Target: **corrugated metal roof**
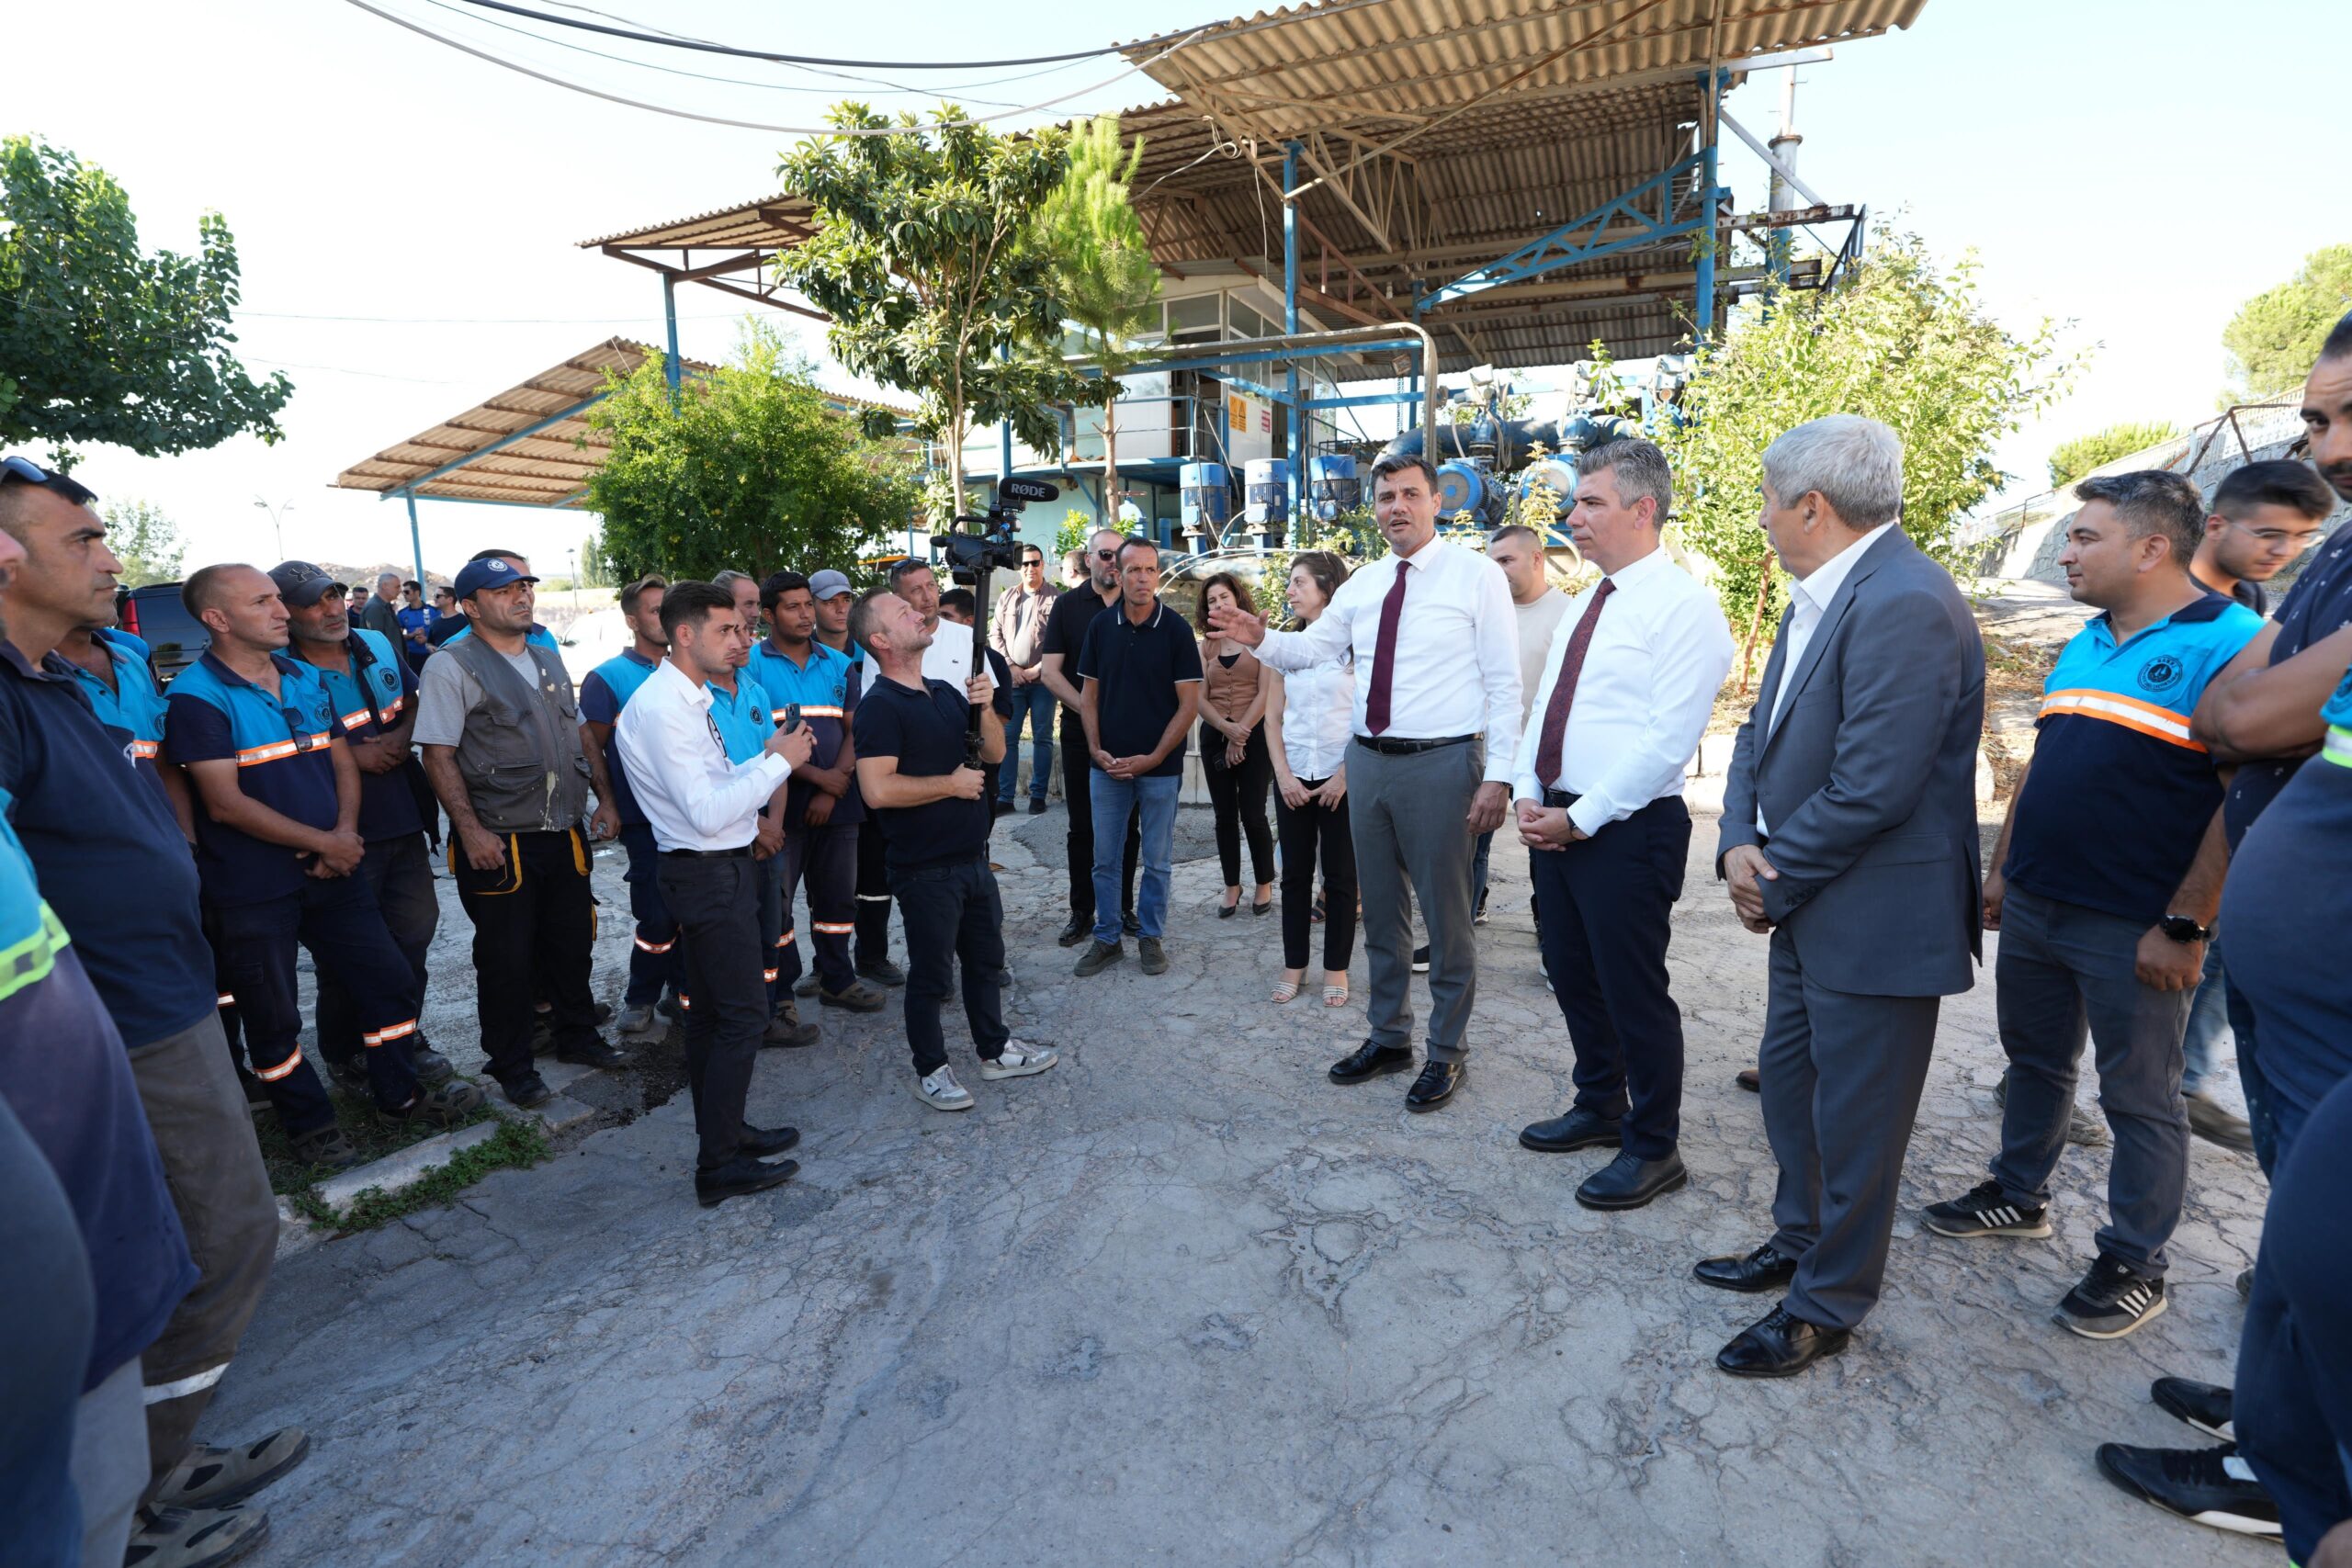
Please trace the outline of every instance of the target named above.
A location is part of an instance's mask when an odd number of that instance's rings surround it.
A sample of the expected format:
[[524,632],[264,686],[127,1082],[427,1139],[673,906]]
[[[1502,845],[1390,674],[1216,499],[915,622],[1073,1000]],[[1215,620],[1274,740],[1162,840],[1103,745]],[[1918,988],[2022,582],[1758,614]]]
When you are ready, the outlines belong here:
[[[589,426],[582,406],[604,390],[607,370],[626,377],[657,352],[649,345],[616,337],[602,342],[338,474],[332,486],[390,494],[412,488],[419,497],[492,502],[528,506],[555,506],[573,502],[609,451],[609,437]],[[847,394],[826,392],[825,397],[846,407],[878,407],[903,415],[909,411]],[[709,373],[715,366],[684,358],[680,367],[690,375]],[[436,470],[447,470],[424,485],[415,482]]]

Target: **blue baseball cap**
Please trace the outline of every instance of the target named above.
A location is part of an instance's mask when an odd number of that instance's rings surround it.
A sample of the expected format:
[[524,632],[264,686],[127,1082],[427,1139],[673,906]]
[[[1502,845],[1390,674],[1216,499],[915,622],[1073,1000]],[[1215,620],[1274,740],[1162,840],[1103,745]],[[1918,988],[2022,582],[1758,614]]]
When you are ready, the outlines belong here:
[[460,601],[469,599],[481,589],[508,587],[519,582],[537,582],[537,576],[520,571],[504,558],[492,557],[484,559],[469,562],[458,572],[453,586],[454,594]]

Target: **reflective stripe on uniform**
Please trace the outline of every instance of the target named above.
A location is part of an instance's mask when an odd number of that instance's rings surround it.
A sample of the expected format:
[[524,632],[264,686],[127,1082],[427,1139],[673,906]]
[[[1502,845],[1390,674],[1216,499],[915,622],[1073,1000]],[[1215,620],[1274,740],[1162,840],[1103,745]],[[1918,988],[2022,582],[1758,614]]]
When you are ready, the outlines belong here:
[[2352,728],[2336,726],[2331,728],[2324,739],[2321,755],[2328,761],[2352,769]]
[[639,951],[655,955],[663,954],[672,951],[675,944],[675,937],[669,942],[657,944],[649,942],[640,936],[633,936],[634,944]]
[[160,749],[159,741],[135,739],[130,744],[130,754],[135,758],[152,760],[158,756]]
[[417,1028],[417,1020],[412,1019],[389,1026],[383,1029],[363,1034],[363,1044],[368,1047],[375,1047],[413,1034]]
[[333,738],[330,732],[321,732],[299,740],[292,739],[239,750],[235,755],[237,765],[242,768],[296,755],[300,751],[329,745]]
[[302,1056],[298,1045],[284,1062],[269,1069],[254,1068],[254,1077],[265,1082],[276,1082],[287,1077],[302,1062]]
[[143,1393],[143,1404],[151,1405],[186,1397],[210,1388],[219,1382],[226,1371],[228,1363],[224,1363],[202,1372],[166,1383],[145,1386]]
[[844,935],[853,934],[856,929],[854,923],[832,923],[819,921],[812,922],[814,931],[820,934]]
[[2193,738],[2188,719],[2170,709],[2104,691],[2079,688],[2047,694],[2038,716],[2044,718],[2064,714],[2105,720],[2191,750],[2205,751],[2207,748]]
[[[373,720],[376,716],[365,707],[353,713],[343,715],[342,721],[347,729],[355,730]],[[404,699],[395,698],[379,710],[385,726],[390,727],[402,710]]]
[[773,985],[778,977],[779,970],[775,967],[768,967],[763,970],[764,981]]
[[224,1009],[235,1005],[235,998],[233,995],[229,993],[220,993],[217,998],[217,1007]]

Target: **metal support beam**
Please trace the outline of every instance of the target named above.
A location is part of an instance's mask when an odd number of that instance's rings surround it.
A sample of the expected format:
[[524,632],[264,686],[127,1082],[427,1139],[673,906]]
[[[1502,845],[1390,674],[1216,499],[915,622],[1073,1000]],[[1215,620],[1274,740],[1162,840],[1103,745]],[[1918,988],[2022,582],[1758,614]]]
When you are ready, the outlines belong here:
[[[1711,143],[1649,179],[1494,263],[1464,275],[1416,300],[1414,311],[1417,318],[1450,301],[1595,259],[1662,242],[1712,226],[1715,207],[1713,148]],[[1695,210],[1682,210],[1675,197],[1676,182],[1696,172]]]
[[[1285,381],[1286,397],[1283,400],[1290,503],[1294,509],[1304,491],[1304,445],[1308,420],[1299,404],[1299,377],[1295,360],[1287,368]],[[1295,198],[1285,198],[1283,208],[1284,317],[1284,333],[1295,334],[1299,331],[1298,205]],[[1294,140],[1285,143],[1282,184],[1286,192],[1295,186],[1301,144]]]
[[486,446],[432,469],[383,493],[383,500],[412,491],[485,457],[574,418],[606,397],[606,393],[600,391],[577,403],[501,437]]
[[1705,343],[1713,334],[1714,318],[1717,234],[1713,222],[1717,193],[1717,145],[1711,137],[1699,153],[1702,166],[1701,188],[1706,222],[1696,256],[1694,342]]
[[417,582],[426,582],[421,542],[421,537],[414,495],[411,491],[405,498]]
[[666,272],[662,276],[663,309],[666,330],[667,356],[665,362],[665,378],[674,402],[681,386],[680,347],[675,297],[675,278]]

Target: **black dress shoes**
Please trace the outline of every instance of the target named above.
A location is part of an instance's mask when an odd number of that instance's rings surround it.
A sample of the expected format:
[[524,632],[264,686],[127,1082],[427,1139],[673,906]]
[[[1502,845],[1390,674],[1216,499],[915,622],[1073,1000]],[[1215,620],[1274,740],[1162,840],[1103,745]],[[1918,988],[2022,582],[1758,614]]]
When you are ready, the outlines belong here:
[[742,1155],[754,1158],[763,1158],[786,1152],[797,1145],[800,1140],[798,1129],[787,1126],[773,1129],[761,1129],[747,1124],[738,1148]]
[[1381,1075],[1409,1070],[1415,1061],[1410,1046],[1380,1046],[1368,1039],[1354,1051],[1333,1065],[1329,1070],[1329,1080],[1341,1084],[1358,1083]]
[[1428,1062],[1406,1096],[1406,1106],[1408,1111],[1423,1112],[1434,1110],[1451,1097],[1466,1080],[1466,1066],[1459,1061],[1446,1062],[1432,1060]]
[[1644,1159],[1629,1151],[1622,1151],[1614,1160],[1579,1185],[1573,1195],[1579,1205],[1594,1210],[1623,1210],[1642,1207],[1659,1196],[1682,1189],[1688,1182],[1688,1173],[1677,1152],[1657,1159]]
[[1758,1292],[1784,1288],[1796,1272],[1797,1259],[1781,1254],[1769,1242],[1743,1257],[1722,1257],[1704,1259],[1694,1266],[1693,1274],[1700,1281],[1722,1289],[1744,1292]]
[[1518,1136],[1521,1146],[1541,1153],[1564,1153],[1597,1146],[1618,1147],[1622,1139],[1622,1120],[1606,1117],[1586,1108],[1577,1106],[1563,1115],[1529,1125]]
[[1057,935],[1057,944],[1066,948],[1073,946],[1086,939],[1092,928],[1091,915],[1085,916],[1074,915]]
[[697,1172],[695,1179],[696,1197],[703,1207],[712,1207],[730,1198],[755,1193],[782,1184],[798,1170],[797,1162],[787,1159],[769,1163],[741,1155],[718,1168]]
[[1716,1365],[1731,1375],[1756,1378],[1781,1378],[1795,1375],[1821,1359],[1842,1351],[1849,1342],[1849,1331],[1823,1327],[1791,1314],[1784,1306],[1776,1306],[1765,1318],[1743,1331],[1718,1354]]

